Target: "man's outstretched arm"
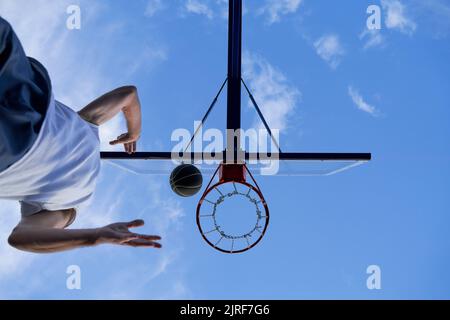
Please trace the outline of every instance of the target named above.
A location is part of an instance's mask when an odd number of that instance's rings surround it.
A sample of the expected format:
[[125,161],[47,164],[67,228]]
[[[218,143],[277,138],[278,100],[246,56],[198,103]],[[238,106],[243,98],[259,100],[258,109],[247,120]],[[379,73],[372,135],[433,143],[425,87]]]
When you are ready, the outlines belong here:
[[8,240],[9,244],[19,250],[37,253],[51,253],[71,250],[74,249],[94,246],[102,244],[111,244],[136,247],[146,247],[161,248],[161,246],[157,241],[161,239],[159,236],[147,235],[133,233],[128,229],[138,227],[145,225],[143,220],[136,220],[125,223],[116,223],[101,228],[87,229],[79,229],[67,230],[54,227],[47,227],[39,224],[35,224],[27,222],[21,223],[13,230]]

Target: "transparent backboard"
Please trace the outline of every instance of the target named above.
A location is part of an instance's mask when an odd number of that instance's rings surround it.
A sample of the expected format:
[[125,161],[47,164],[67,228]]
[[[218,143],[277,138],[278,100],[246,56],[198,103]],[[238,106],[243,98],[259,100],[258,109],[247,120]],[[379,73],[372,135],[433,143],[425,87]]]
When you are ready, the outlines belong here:
[[[337,174],[364,164],[370,160],[370,154],[313,154],[315,155],[298,153],[290,155],[289,159],[285,159],[245,160],[246,164],[251,173],[255,175],[272,176],[327,176]],[[200,160],[186,159],[182,160],[164,159],[158,157],[147,159],[144,157],[134,157],[127,158],[122,153],[122,158],[114,159],[113,153],[109,153],[109,157],[105,156],[103,162],[107,165],[114,166],[123,170],[137,174],[148,175],[169,175],[177,165],[183,164],[193,164],[197,166],[203,174],[213,174],[221,162],[217,160]]]

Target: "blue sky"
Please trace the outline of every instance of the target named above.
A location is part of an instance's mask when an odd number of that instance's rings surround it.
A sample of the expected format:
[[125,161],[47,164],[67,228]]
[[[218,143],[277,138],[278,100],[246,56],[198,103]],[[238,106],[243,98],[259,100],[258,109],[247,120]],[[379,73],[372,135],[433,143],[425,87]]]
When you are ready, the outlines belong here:
[[[92,227],[115,221],[144,218],[147,222],[144,232],[162,234],[164,249],[160,251],[136,250],[119,247],[100,247],[52,255],[37,256],[14,251],[6,245],[7,234],[19,219],[18,204],[2,201],[0,220],[0,298],[50,298],[86,299],[135,298],[151,299],[178,298],[201,299],[262,298],[289,299],[332,298],[380,299],[450,298],[450,236],[448,232],[450,201],[448,195],[450,172],[449,124],[450,74],[450,3],[445,0],[326,1],[296,0],[246,0],[244,22],[245,75],[270,123],[282,129],[281,141],[284,151],[372,152],[374,159],[367,165],[331,177],[259,177],[258,181],[268,201],[272,216],[268,234],[255,249],[243,255],[232,256],[216,253],[202,241],[195,224],[196,197],[186,200],[173,196],[166,177],[137,176],[107,165],[103,165],[94,204],[79,216],[75,227]],[[226,1],[213,0],[131,1],[1,0],[0,14],[10,21],[21,39],[28,54],[37,58],[47,66],[52,78],[56,98],[77,110],[99,95],[120,85],[135,84],[140,91],[145,123],[140,150],[171,150],[171,132],[179,127],[192,130],[193,122],[201,117],[226,75],[227,34]],[[69,4],[79,4],[82,14],[82,30],[71,31],[65,27],[66,9]],[[366,31],[367,7],[374,4],[382,8],[382,30],[370,33]],[[82,291],[66,290],[66,267],[79,264],[82,272]],[[379,264],[382,272],[382,290],[367,290],[366,267]],[[104,143],[123,132],[123,120],[118,118],[100,131]],[[222,98],[207,127],[224,128],[225,102]],[[253,109],[244,107],[245,127],[258,125]]]

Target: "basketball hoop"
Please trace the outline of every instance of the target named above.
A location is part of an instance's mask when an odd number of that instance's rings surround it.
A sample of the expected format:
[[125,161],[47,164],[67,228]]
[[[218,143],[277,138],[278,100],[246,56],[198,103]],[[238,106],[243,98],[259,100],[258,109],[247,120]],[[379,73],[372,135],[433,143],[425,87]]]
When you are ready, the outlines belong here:
[[[198,204],[197,209],[197,225],[204,240],[215,249],[222,252],[232,254],[244,252],[256,246],[264,236],[269,222],[269,209],[262,193],[258,185],[245,164],[221,164],[216,170]],[[240,198],[249,202],[255,209],[254,223],[246,231],[236,233],[225,230],[219,221],[219,217],[228,213],[220,210],[225,202],[236,198]],[[211,184],[219,171],[219,182],[213,185]],[[254,185],[247,182],[246,177],[247,172],[253,181]],[[233,223],[239,223],[238,220]]]
[[[100,157],[110,163],[133,173],[155,175],[171,173],[171,186],[174,192],[181,196],[191,196],[200,190],[203,181],[201,174],[215,172],[197,206],[196,218],[198,227],[205,241],[215,249],[225,253],[239,253],[247,251],[257,245],[265,234],[269,221],[269,210],[262,193],[249,168],[256,174],[261,174],[273,164],[277,165],[277,176],[330,176],[358,166],[371,160],[373,156],[369,153],[321,153],[283,152],[254,96],[242,77],[242,36],[243,0],[229,0],[228,39],[228,74],[196,129],[188,145],[182,150],[159,152],[152,151],[130,154],[123,152],[102,152]],[[250,101],[276,148],[275,152],[268,154],[255,153],[248,150],[237,150],[242,144],[241,135],[227,135],[225,144],[227,148],[221,152],[202,152],[190,151],[196,137],[201,136],[202,129],[226,85],[227,89],[226,129],[235,133],[242,129],[242,84],[247,92]],[[240,161],[232,164],[224,160],[228,158],[228,153],[233,153],[233,158]],[[250,205],[251,210],[243,210],[236,199],[242,201],[244,206]],[[215,164],[218,159],[225,161],[216,169]],[[213,185],[214,178],[219,174],[218,182]],[[230,203],[237,206],[229,210]],[[246,181],[247,174],[251,179],[250,183]],[[233,216],[239,214],[238,218]]]

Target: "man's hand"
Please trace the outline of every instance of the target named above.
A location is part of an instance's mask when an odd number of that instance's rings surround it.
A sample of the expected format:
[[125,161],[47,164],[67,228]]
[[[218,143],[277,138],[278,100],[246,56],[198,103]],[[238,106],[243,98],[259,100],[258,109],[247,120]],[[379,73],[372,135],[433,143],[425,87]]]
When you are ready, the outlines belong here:
[[129,229],[144,226],[144,220],[135,220],[127,223],[117,223],[106,226],[102,228],[98,229],[98,244],[105,244],[105,243],[129,246],[138,247],[146,247],[161,248],[161,244],[155,241],[162,239],[158,236],[138,234],[130,231]]
[[139,136],[137,135],[133,135],[129,133],[125,133],[119,136],[118,136],[116,140],[110,141],[110,145],[114,145],[123,144],[124,146],[125,151],[130,154],[135,153],[137,149],[136,145],[138,145],[136,143],[139,138]]

